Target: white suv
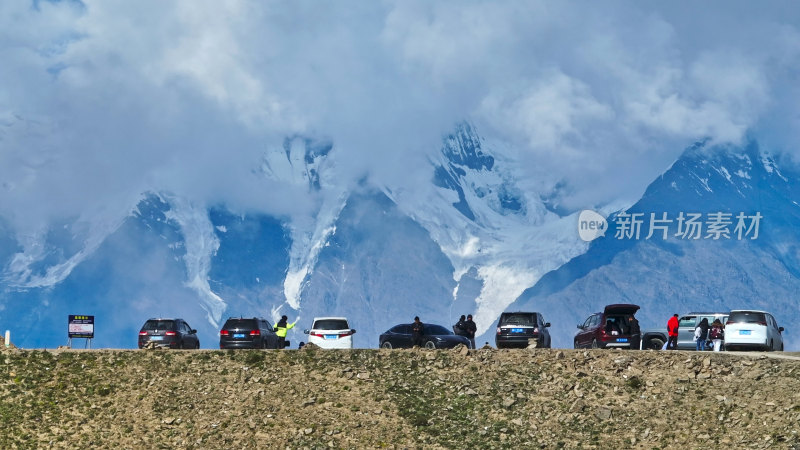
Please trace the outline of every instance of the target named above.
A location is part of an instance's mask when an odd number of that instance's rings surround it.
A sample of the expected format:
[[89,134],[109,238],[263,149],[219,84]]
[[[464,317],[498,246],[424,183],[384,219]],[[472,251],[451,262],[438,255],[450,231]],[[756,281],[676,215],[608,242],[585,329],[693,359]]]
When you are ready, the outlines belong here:
[[783,327],[779,327],[771,314],[763,311],[747,310],[732,310],[728,318],[724,332],[724,344],[726,350],[743,349],[758,349],[766,351],[783,351],[783,341],[782,337]]
[[341,317],[318,317],[313,320],[311,329],[304,330],[304,333],[309,335],[308,342],[316,345],[322,348],[337,349],[353,349],[353,334],[357,331],[350,328],[347,318]]

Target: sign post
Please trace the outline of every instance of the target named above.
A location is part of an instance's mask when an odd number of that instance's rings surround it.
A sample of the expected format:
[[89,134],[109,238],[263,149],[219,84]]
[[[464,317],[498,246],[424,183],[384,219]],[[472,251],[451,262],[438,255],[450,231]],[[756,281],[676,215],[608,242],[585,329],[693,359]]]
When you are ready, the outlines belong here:
[[72,349],[72,338],[79,338],[86,339],[85,348],[91,349],[91,341],[94,336],[94,316],[90,315],[68,315],[68,347]]

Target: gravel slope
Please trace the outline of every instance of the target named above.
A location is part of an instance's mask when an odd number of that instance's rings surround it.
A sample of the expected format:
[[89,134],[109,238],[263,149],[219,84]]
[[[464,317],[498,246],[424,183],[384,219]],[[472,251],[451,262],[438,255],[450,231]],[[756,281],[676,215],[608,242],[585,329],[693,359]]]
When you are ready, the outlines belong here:
[[483,448],[697,448],[717,443],[733,448],[800,448],[800,361],[762,357],[746,358],[723,353],[548,350],[458,350],[247,351],[2,350],[0,377],[0,448],[286,448]]

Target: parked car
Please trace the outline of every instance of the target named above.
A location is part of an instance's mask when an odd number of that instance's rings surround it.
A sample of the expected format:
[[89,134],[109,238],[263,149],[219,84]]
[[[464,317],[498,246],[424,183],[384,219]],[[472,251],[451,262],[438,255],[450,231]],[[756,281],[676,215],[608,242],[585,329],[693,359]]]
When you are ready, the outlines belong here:
[[722,324],[726,323],[729,313],[717,312],[691,312],[679,318],[679,326],[677,348],[681,350],[696,350],[696,344],[694,336],[695,329],[704,318],[708,320],[709,328],[715,319],[719,319]]
[[495,339],[496,348],[518,347],[523,348],[528,347],[530,339],[535,339],[539,347],[550,348],[551,344],[551,338],[548,330],[550,323],[544,321],[542,314],[535,312],[503,312],[499,319]]
[[[443,326],[434,324],[424,324],[424,329],[422,339],[422,344],[425,348],[432,349],[451,348],[463,343],[468,348],[470,345],[469,339],[463,336],[458,336]],[[399,348],[411,348],[413,344],[411,330],[411,323],[396,325],[379,336],[379,346],[386,349]]]
[[191,328],[185,320],[179,318],[171,319],[159,319],[153,318],[147,320],[141,328],[138,337],[138,346],[140,349],[147,345],[154,345],[158,347],[189,349],[199,349],[200,345],[196,330]]
[[275,332],[272,325],[264,318],[235,318],[231,317],[224,324],[220,332],[220,349],[278,349],[278,337]]
[[784,328],[778,326],[776,321],[770,313],[764,311],[750,310],[732,310],[729,315],[725,328],[724,346],[726,350],[737,350],[754,349],[768,351],[783,351],[783,344],[782,333]]
[[[679,317],[679,332],[677,348],[683,350],[696,350],[696,344],[694,338],[694,330],[703,318],[708,318],[709,325],[713,324],[714,320],[719,319],[721,323],[725,324],[729,313],[719,312],[691,312]],[[645,330],[642,331],[642,349],[649,349],[658,350],[662,349],[668,340],[668,335],[665,322],[663,327]]]
[[639,348],[638,341],[634,342],[635,336],[630,334],[627,323],[630,316],[634,316],[641,307],[633,304],[613,304],[605,307],[603,312],[592,314],[581,324],[577,326],[579,330],[574,337],[574,348]]
[[321,348],[336,349],[353,349],[353,335],[357,330],[351,329],[347,319],[343,317],[318,317],[313,320],[311,328],[304,330],[304,333],[309,335],[308,342],[316,345]]

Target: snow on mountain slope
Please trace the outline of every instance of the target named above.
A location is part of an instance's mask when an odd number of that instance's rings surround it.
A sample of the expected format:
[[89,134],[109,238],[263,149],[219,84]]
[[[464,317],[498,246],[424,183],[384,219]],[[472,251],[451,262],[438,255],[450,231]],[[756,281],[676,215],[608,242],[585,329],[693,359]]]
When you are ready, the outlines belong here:
[[[285,139],[282,151],[271,151],[265,157],[262,167],[262,172],[265,177],[300,186],[306,186],[309,191],[316,194],[317,207],[312,216],[306,217],[294,217],[289,226],[292,240],[289,265],[284,282],[284,295],[288,306],[296,310],[300,308],[302,290],[316,263],[320,251],[335,230],[335,222],[347,200],[347,187],[337,184],[335,158],[329,156],[334,144],[324,141],[316,141],[308,138],[296,137]],[[273,320],[278,319],[281,314],[281,307],[276,305],[271,313]]]
[[[411,191],[387,186],[384,191],[402,210],[425,228],[439,245],[454,267],[453,279],[457,282],[452,298],[462,309],[454,312],[456,319],[461,313],[473,312],[481,333],[514,299],[546,273],[585,251],[587,245],[580,240],[574,229],[575,216],[560,216],[548,210],[538,194],[520,187],[520,181],[514,170],[516,163],[513,151],[498,142],[488,144],[470,124],[462,123],[445,141],[442,151],[432,162],[434,166],[434,188],[423,191]],[[481,285],[478,295],[470,302],[458,297],[461,282]]]
[[148,195],[141,201],[132,215],[128,218],[62,280],[50,286],[21,288],[6,286],[0,292],[0,323],[12,330],[14,342],[23,347],[52,347],[65,344],[67,339],[67,314],[92,314],[96,318],[95,347],[135,347],[137,331],[148,317],[181,316],[200,331],[202,345],[207,348],[217,331],[207,320],[208,314],[204,309],[196,291],[186,286],[186,251],[180,226],[168,217],[170,206],[158,196]]
[[[730,214],[729,236],[714,240],[710,228],[704,228],[699,239],[684,239],[678,232],[677,220],[670,224],[666,240],[659,233],[647,240],[648,229],[644,229],[640,239],[615,239],[618,224],[612,215],[606,237],[594,241],[587,252],[545,276],[516,300],[511,308],[541,311],[552,324],[554,346],[571,346],[575,325],[610,303],[632,302],[642,306],[639,316],[643,326],[663,327],[669,315],[696,310],[764,309],[773,312],[781,325],[786,327],[785,337],[787,349],[797,349],[800,345],[796,330],[800,327],[800,310],[796,296],[800,289],[800,240],[796,232],[800,224],[800,171],[789,161],[779,161],[760,150],[754,141],[743,147],[711,147],[701,142],[690,148],[660,177],[650,185],[640,201],[627,210],[628,214],[643,213],[649,219],[650,212],[676,219],[680,213],[702,213],[706,224],[710,213]],[[752,240],[755,230],[742,230],[742,240],[735,231],[739,212],[749,216],[761,215],[757,238]]]

